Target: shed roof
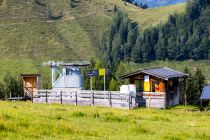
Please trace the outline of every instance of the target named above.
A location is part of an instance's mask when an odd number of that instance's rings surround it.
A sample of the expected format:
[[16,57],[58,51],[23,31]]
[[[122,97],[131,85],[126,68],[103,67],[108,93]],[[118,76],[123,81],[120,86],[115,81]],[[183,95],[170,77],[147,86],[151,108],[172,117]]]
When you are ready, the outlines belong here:
[[21,77],[41,77],[41,74],[21,74]]
[[210,99],[210,86],[205,86],[203,89],[201,97],[201,99]]
[[127,74],[120,77],[121,79],[125,79],[130,77],[141,73],[150,75],[156,77],[161,78],[159,79],[167,80],[171,78],[176,78],[188,76],[189,75],[182,72],[176,71],[172,69],[165,67],[161,67],[159,68],[143,69],[138,70],[138,71]]

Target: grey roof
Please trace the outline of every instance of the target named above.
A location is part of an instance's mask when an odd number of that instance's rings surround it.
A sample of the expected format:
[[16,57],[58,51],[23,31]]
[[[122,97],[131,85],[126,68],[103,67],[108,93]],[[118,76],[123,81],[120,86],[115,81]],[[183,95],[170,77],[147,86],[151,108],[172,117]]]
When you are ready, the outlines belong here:
[[210,99],[210,86],[205,86],[203,89],[201,97],[201,99]]
[[131,76],[142,73],[154,76],[155,77],[157,77],[164,80],[167,80],[171,78],[176,78],[188,76],[189,75],[182,72],[176,71],[172,69],[165,67],[161,67],[159,68],[143,69],[137,71],[126,75],[121,76],[120,78],[125,79],[125,78],[129,78]]

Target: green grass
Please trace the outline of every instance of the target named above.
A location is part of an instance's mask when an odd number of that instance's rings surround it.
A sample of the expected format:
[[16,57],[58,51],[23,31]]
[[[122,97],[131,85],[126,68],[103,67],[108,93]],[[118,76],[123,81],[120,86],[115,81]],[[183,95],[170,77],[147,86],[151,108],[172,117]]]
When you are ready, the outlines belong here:
[[[36,0],[43,4],[47,4],[47,6],[43,6],[36,3],[35,0],[6,0],[0,7],[0,54],[1,58],[0,63],[0,81],[8,71],[16,75],[24,73],[41,73],[44,78],[49,79],[50,70],[41,66],[43,62],[51,60],[57,61],[58,60],[62,61],[81,60],[89,60],[91,57],[96,58],[100,57],[98,51],[101,40],[101,36],[103,33],[107,33],[112,22],[113,16],[113,9],[115,5],[123,11],[126,12],[131,19],[141,24],[141,28],[144,29],[162,22],[166,21],[168,16],[176,11],[179,12],[183,12],[185,5],[179,5],[143,10],[132,5],[124,6],[122,0],[80,0],[74,8],[70,6],[70,0]],[[56,20],[49,19],[51,17],[56,17],[61,15],[61,17]]]
[[[138,22],[141,29],[143,29],[143,30],[150,27],[155,26],[161,23],[165,23],[168,19],[168,17],[170,14],[179,13],[184,13],[185,11],[186,4],[180,4],[168,6],[158,7],[160,8],[154,8],[142,9],[138,7],[131,4],[127,4],[127,6],[125,6],[123,1],[119,0],[102,0],[101,3],[105,4],[107,7],[111,5],[113,6],[115,5],[123,11],[126,12],[131,19],[132,20]],[[99,3],[101,2],[97,1],[91,0],[95,3]]]
[[209,122],[210,112],[200,112],[197,107],[189,106],[187,107],[179,106],[169,109],[164,110],[141,108],[133,110],[124,110],[109,108],[65,105],[51,104],[33,104],[29,102],[0,102],[1,109],[0,110],[0,135],[1,139],[74,139],[126,139],[193,139],[197,140],[202,139],[206,140],[210,139],[210,124]]

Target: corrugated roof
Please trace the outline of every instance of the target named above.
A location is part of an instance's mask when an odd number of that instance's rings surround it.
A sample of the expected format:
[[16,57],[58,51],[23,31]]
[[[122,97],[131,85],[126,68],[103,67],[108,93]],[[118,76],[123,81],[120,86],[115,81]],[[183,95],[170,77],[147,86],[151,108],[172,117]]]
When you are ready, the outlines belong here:
[[201,99],[210,99],[210,86],[205,86],[203,89],[201,97]]
[[176,71],[172,69],[165,67],[159,67],[161,68],[157,68],[145,69],[139,70],[135,72],[125,75],[124,75],[119,78],[126,79],[124,78],[129,78],[131,76],[142,73],[154,76],[155,77],[157,77],[161,79],[167,80],[171,78],[176,78],[181,77],[188,76],[188,75],[182,72]]

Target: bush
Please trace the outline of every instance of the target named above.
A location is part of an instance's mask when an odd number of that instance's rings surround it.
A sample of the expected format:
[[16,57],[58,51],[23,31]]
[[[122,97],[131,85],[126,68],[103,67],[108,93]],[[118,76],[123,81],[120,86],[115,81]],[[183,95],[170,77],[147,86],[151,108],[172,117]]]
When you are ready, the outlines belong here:
[[23,89],[21,80],[13,76],[9,73],[8,73],[4,76],[3,83],[0,83],[0,99],[5,99],[9,97],[11,95],[12,97],[16,97],[20,96],[20,97],[24,95],[23,93]]

